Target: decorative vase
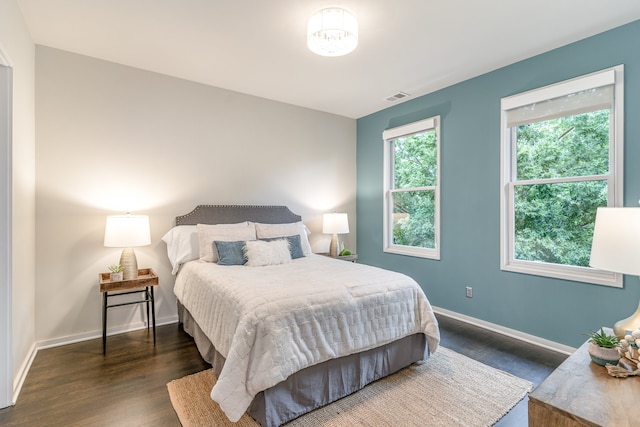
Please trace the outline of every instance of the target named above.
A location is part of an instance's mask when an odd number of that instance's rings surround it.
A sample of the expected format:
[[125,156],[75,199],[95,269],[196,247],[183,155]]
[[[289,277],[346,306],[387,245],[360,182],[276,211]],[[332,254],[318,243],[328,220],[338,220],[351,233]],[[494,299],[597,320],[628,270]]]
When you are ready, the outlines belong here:
[[616,365],[618,364],[620,357],[617,347],[611,348],[607,348],[601,347],[592,342],[588,346],[588,352],[590,356],[592,361],[602,366],[606,366],[607,364]]
[[113,282],[122,281],[123,279],[123,272],[111,272],[110,275],[110,280]]

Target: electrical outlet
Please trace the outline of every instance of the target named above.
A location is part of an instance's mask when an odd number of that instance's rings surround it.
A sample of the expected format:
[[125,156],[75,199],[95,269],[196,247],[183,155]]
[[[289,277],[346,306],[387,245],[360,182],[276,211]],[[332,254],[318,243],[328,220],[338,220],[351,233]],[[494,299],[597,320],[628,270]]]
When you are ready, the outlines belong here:
[[473,292],[472,287],[468,286],[466,288],[466,297],[471,298],[473,297]]

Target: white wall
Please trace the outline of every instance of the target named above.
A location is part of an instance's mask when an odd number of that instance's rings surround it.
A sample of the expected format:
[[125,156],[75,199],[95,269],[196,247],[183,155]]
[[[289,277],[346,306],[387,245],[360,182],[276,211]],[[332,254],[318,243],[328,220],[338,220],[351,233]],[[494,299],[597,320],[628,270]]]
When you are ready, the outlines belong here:
[[12,195],[11,206],[13,243],[11,248],[12,342],[12,368],[14,393],[19,384],[33,350],[35,339],[35,266],[35,163],[34,116],[35,112],[34,97],[34,45],[29,35],[16,0],[2,0],[0,4],[0,49],[13,70],[12,177]]
[[[150,215],[152,245],[136,249],[139,267],[153,267],[161,277],[156,311],[159,321],[175,320],[175,299],[172,292],[173,280],[161,236],[172,227],[175,216],[186,213],[198,204],[283,204],[301,215],[312,232],[311,241],[316,251],[328,251],[329,236],[321,235],[321,214],[328,211],[344,211],[350,214],[352,232],[346,239],[347,246],[355,246],[355,163],[356,127],[355,120],[232,92],[41,46],[36,48],[36,140],[37,200],[36,339],[50,343],[99,334],[101,326],[101,301],[97,283],[97,275],[119,259],[119,250],[102,247],[105,216],[127,212]],[[142,318],[140,308],[126,307],[109,311],[109,325],[124,329],[138,325]]]

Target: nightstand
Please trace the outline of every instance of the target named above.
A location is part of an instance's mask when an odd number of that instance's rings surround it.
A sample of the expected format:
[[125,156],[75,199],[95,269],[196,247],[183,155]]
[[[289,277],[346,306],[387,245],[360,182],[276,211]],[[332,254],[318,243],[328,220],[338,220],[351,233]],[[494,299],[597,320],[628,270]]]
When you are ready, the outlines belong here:
[[[110,279],[110,273],[99,273],[99,279],[100,291],[103,295],[102,322],[103,350],[103,354],[106,354],[107,312],[109,308],[135,304],[146,303],[147,315],[147,329],[150,325],[150,320],[152,321],[154,345],[156,344],[156,328],[155,315],[154,292],[154,286],[159,285],[158,277],[152,269],[139,269],[137,278],[129,280],[125,280],[113,282]],[[143,294],[143,299],[133,301],[110,304],[108,302],[109,298],[138,293]],[[150,308],[151,309],[151,320],[150,318]]]
[[[352,254],[352,255],[333,257],[331,257],[331,258],[339,260],[347,261],[355,263],[358,261],[358,255],[356,254]],[[319,255],[330,257],[329,253],[319,253]]]

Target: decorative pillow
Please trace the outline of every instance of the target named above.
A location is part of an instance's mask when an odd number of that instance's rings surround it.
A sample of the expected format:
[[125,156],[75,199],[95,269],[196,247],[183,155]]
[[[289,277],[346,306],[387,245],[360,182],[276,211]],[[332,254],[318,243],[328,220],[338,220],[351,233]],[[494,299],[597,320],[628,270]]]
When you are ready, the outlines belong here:
[[274,224],[255,223],[257,237],[260,239],[278,237],[285,237],[293,235],[300,235],[301,247],[305,256],[312,254],[311,246],[308,239],[307,227],[301,222],[295,222],[297,223]]
[[246,260],[243,249],[245,245],[245,241],[236,241],[232,242],[218,241],[214,241],[214,244],[217,250],[218,256],[218,265],[242,265],[246,263]]
[[289,245],[290,253],[292,259],[300,258],[305,256],[301,246],[301,241],[300,236],[296,234],[296,235],[282,237],[264,238],[259,240],[268,241],[272,241],[280,239],[284,239],[288,241]]
[[279,239],[269,242],[261,240],[247,241],[244,247],[244,253],[247,259],[246,265],[254,267],[259,266],[277,265],[291,262],[291,258],[288,240],[284,239]]
[[167,251],[168,257],[172,266],[172,274],[176,274],[182,264],[199,258],[199,245],[197,227],[194,225],[183,225],[174,227],[165,234],[162,239],[167,245]]
[[244,222],[236,224],[217,224],[213,225],[205,224],[197,224],[199,247],[199,260],[207,262],[218,262],[218,257],[217,250],[214,250],[215,246],[213,241],[239,241],[256,240],[255,224],[251,222]]

